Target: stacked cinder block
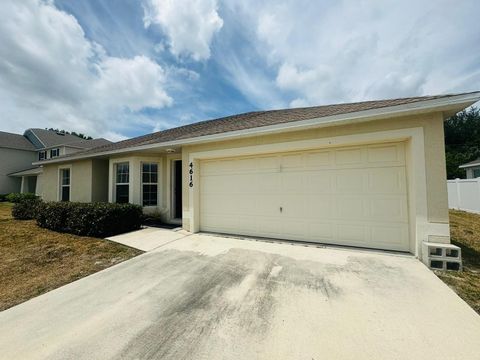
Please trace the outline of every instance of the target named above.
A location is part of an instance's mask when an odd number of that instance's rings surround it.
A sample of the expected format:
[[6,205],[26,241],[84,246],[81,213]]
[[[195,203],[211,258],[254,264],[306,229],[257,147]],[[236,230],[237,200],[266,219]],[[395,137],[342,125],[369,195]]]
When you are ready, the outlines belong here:
[[461,249],[457,246],[451,244],[437,243],[427,242],[423,242],[423,247],[422,252],[423,262],[430,268],[434,270],[445,270],[460,271],[462,270],[462,266]]

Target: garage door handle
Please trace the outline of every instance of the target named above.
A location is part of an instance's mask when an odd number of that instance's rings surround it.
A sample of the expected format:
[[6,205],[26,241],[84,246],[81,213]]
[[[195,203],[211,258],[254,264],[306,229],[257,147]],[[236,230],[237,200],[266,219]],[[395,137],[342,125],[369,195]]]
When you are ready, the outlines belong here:
[[283,210],[282,206],[281,208],[280,206],[280,212],[284,211]]

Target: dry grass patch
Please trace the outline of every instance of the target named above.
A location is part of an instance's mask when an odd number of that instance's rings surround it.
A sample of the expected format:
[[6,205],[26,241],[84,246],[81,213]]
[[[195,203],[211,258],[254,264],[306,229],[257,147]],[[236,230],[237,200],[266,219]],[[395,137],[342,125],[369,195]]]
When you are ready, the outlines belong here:
[[24,221],[16,220],[11,217],[11,204],[5,203],[0,203],[0,311],[83,277],[101,270],[131,258],[143,252],[106,240],[72,235],[55,232],[38,227],[34,220]]
[[442,272],[436,271],[437,276],[441,279],[448,285],[478,313],[480,314],[480,215],[468,213],[462,211],[450,210],[450,227],[452,243],[462,248],[462,251],[464,272]]

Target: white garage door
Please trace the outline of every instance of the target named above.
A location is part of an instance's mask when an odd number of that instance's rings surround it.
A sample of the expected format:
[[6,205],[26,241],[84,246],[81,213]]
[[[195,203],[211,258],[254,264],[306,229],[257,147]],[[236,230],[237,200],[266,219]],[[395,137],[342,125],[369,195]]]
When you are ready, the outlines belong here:
[[404,143],[373,145],[236,158],[205,160],[200,163],[200,230],[204,231],[356,246],[374,248],[408,251],[409,247],[405,154]]

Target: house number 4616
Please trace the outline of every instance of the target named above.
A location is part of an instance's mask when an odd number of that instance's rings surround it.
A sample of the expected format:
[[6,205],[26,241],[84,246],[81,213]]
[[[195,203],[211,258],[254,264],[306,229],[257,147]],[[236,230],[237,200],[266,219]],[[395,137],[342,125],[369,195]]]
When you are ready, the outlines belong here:
[[193,187],[193,164],[194,163],[190,162],[189,167],[189,187]]

